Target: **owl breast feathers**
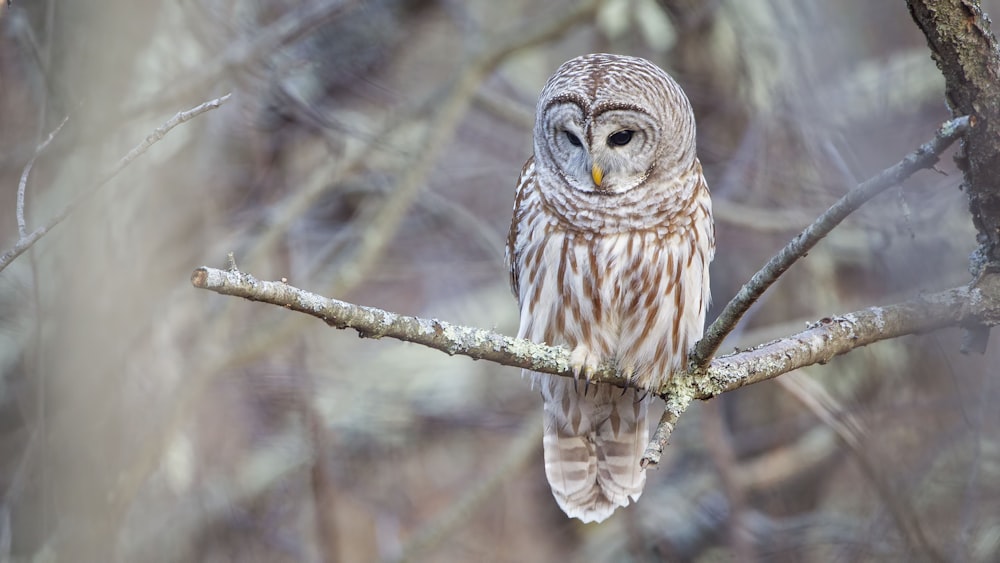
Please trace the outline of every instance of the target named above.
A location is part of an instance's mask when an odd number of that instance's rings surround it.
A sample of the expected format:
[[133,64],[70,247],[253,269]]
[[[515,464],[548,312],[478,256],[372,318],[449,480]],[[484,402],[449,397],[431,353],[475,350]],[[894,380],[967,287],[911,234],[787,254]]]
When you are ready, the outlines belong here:
[[709,298],[709,264],[715,252],[710,194],[695,152],[695,118],[685,94],[669,75],[645,59],[596,53],[565,62],[547,82],[538,101],[534,131],[534,156],[527,161],[519,178],[506,250],[512,286],[520,307],[519,337],[569,348],[574,372],[587,378],[600,363],[611,360],[637,388],[622,389],[609,385],[587,385],[568,378],[530,373],[543,394],[545,471],[555,498],[566,514],[587,522],[605,520],[615,509],[639,498],[646,478],[639,462],[648,441],[648,389],[656,389],[686,364],[686,351],[702,334]]

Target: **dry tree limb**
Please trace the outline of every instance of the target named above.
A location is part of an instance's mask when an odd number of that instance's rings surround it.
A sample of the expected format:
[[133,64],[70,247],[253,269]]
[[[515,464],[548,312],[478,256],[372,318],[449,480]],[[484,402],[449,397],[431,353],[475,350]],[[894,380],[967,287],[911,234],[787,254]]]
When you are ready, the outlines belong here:
[[[642,461],[644,466],[658,463],[664,448],[679,418],[693,399],[706,400],[725,392],[768,380],[805,366],[825,363],[834,357],[878,341],[955,326],[1000,324],[1000,274],[986,274],[971,284],[920,297],[892,305],[875,307],[820,320],[801,332],[763,344],[751,349],[717,357],[703,371],[675,376],[655,393],[666,401],[665,413],[652,438]],[[374,338],[388,337],[419,344],[445,352],[572,378],[568,350],[515,338],[478,328],[456,325],[439,320],[407,316],[320,296],[281,282],[259,280],[238,270],[232,262],[228,270],[206,267],[196,268],[191,277],[193,286],[219,293],[272,304],[316,317],[336,328],[353,328],[361,337]],[[624,386],[631,385],[619,376],[611,364],[603,364],[593,376],[593,381]]]
[[[986,274],[970,285],[950,289],[892,305],[870,308],[820,320],[804,331],[756,347],[715,358],[703,372],[676,376],[655,392],[666,399],[668,408],[697,399],[704,400],[744,386],[764,381],[805,366],[826,362],[836,356],[878,341],[950,327],[971,324],[1000,325],[1000,274]],[[566,377],[574,376],[569,364],[569,350],[507,336],[483,329],[452,324],[441,320],[409,316],[320,296],[279,281],[261,281],[231,265],[227,271],[203,266],[193,271],[191,281],[195,287],[250,300],[268,303],[313,316],[336,328],[353,328],[363,338],[387,337],[419,344],[445,352]],[[594,382],[628,386],[629,382],[619,376],[611,364],[603,364],[592,377]]]
[[[968,307],[969,302],[982,306],[992,303],[997,295],[990,284],[994,278],[982,278],[973,286],[963,287],[884,308],[877,307],[831,319],[824,319],[807,331],[742,352],[712,360],[717,348],[750,306],[785,270],[862,204],[921,169],[935,165],[942,151],[971,126],[970,118],[963,117],[945,123],[934,138],[896,164],[853,189],[783,249],[747,283],[708,330],[707,337],[696,345],[691,368],[686,377],[675,377],[655,393],[666,400],[666,410],[643,457],[643,466],[657,463],[679,417],[693,399],[705,399],[742,386],[769,379],[807,365],[825,362],[834,356],[876,341],[957,324],[976,324],[977,315],[987,320],[983,324],[994,324],[996,317]],[[254,300],[273,303],[316,316],[338,328],[355,328],[364,337],[388,336],[429,346],[443,351],[552,374],[571,376],[566,349],[541,345],[479,329],[458,326],[435,319],[419,319],[321,297],[281,283],[259,281],[233,267],[226,271],[203,267],[194,271],[191,282],[197,287]],[[628,386],[607,364],[594,375],[594,381]],[[978,299],[982,283],[990,286],[989,299]]]
[[[84,201],[100,190],[136,159],[142,155],[154,144],[166,136],[173,128],[206,112],[217,108],[230,99],[231,94],[227,94],[199,105],[189,110],[179,112],[166,122],[154,130],[142,141],[129,151],[101,181],[86,189],[44,225],[29,233],[20,233],[15,245],[0,257],[0,272],[10,265],[14,260],[65,219]],[[22,230],[20,223],[23,212],[22,206],[23,202],[22,188],[19,184],[18,210],[19,230]],[[21,184],[25,185],[32,161],[23,173]],[[48,139],[43,145],[48,143]]]
[[[1000,176],[1000,90],[997,86],[997,77],[1000,72],[1000,43],[990,29],[991,21],[978,2],[966,0],[907,0],[907,6],[914,21],[924,34],[933,59],[945,78],[945,98],[953,114],[972,116],[984,125],[969,131],[955,160],[964,175],[963,190],[969,197],[969,207],[979,246],[970,259],[970,266],[975,275],[988,271],[1000,271],[1000,193],[997,189],[997,180]],[[988,328],[969,326],[963,336],[962,351],[984,353],[989,336]]]
[[[689,373],[693,379],[703,376],[722,342],[735,328],[745,313],[781,275],[856,209],[883,191],[901,182],[919,170],[931,167],[938,161],[940,154],[958,138],[973,126],[973,121],[968,115],[948,121],[942,125],[933,138],[895,164],[852,189],[794,238],[744,285],[707,329],[703,338],[693,347],[689,360]],[[691,402],[682,396],[672,396],[642,459],[643,466],[657,463],[678,418]],[[804,345],[800,350],[788,350],[791,357],[810,350]]]
[[901,182],[916,172],[936,164],[941,153],[946,149],[961,135],[974,125],[968,116],[954,119],[943,124],[934,137],[891,167],[886,169],[852,189],[791,241],[745,284],[705,332],[705,336],[695,345],[690,360],[696,369],[707,366],[724,339],[735,327],[746,312],[781,275],[856,209],[883,191]]

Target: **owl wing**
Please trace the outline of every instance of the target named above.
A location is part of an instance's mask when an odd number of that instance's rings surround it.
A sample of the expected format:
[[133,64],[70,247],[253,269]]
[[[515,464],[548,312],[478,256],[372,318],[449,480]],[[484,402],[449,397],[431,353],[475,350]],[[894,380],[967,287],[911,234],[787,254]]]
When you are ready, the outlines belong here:
[[534,158],[532,155],[525,163],[517,181],[512,221],[508,234],[505,255],[505,261],[509,269],[511,290],[520,302],[519,279],[519,261],[516,256],[517,248],[517,240],[519,236],[519,230],[525,210],[524,200],[527,193],[534,188],[536,180],[535,173]]

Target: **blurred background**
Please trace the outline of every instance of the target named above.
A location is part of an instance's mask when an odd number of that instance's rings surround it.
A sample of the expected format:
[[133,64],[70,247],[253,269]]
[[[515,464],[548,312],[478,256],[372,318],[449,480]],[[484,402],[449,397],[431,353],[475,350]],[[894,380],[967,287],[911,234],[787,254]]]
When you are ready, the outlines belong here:
[[[472,1],[436,0],[12,1],[0,8],[0,252],[18,239],[14,208],[19,178],[39,143],[68,115],[68,123],[35,163],[27,186],[27,229],[38,227],[102,179],[128,150],[177,112],[232,91],[230,102],[175,129],[0,274],[0,561],[908,561],[919,555],[954,561],[995,561],[1000,548],[1000,452],[996,345],[984,356],[960,355],[957,330],[909,337],[864,348],[830,362],[694,405],[681,420],[660,467],[651,471],[641,502],[597,526],[566,520],[551,497],[541,465],[540,399],[516,370],[392,341],[365,340],[286,310],[192,289],[188,276],[197,265],[222,266],[229,251],[244,271],[352,302],[516,334],[517,311],[502,258],[515,181],[530,148],[536,94],[560,62],[582,53],[606,51],[647,57],[669,71],[687,91],[698,117],[698,150],[715,199],[718,250],[713,269],[714,314],[775,251],[850,187],[909,153],[947,119],[942,80],[903,2],[739,0]],[[950,152],[935,171],[923,171],[862,209],[775,284],[724,347],[725,351],[789,334],[820,318],[965,283],[974,235]],[[1000,2],[983,3],[996,17]]]

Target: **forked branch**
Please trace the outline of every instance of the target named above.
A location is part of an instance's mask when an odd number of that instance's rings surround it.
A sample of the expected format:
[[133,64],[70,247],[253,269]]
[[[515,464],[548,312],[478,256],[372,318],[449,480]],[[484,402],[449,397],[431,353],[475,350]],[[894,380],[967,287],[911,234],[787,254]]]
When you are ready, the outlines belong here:
[[904,180],[920,170],[932,167],[937,163],[941,153],[974,124],[967,115],[949,121],[942,125],[934,137],[906,156],[898,163],[863,182],[847,193],[817,219],[793,239],[746,283],[706,330],[705,335],[695,346],[690,361],[697,368],[706,367],[727,335],[731,333],[745,313],[776,280],[793,264],[802,257],[851,213],[880,193]]
[[[666,410],[642,459],[643,465],[656,464],[681,414],[694,399],[705,399],[817,363],[877,341],[951,326],[970,325],[992,326],[1000,322],[1000,275],[987,273],[971,284],[890,306],[872,308],[820,320],[805,331],[747,350],[712,359],[717,348],[753,302],[791,265],[860,205],[921,169],[933,166],[943,151],[972,125],[970,118],[963,117],[945,123],[934,138],[893,166],[854,188],[768,262],[733,299],[697,346],[688,374],[675,377],[655,393],[666,401]],[[412,317],[320,296],[281,282],[261,281],[239,270],[230,255],[230,267],[224,270],[201,266],[192,273],[192,284],[199,288],[281,306],[319,318],[335,328],[353,328],[363,337],[389,337],[424,345],[452,355],[456,354],[566,377],[573,377],[567,349],[534,343],[482,329],[451,324],[441,320]],[[628,386],[611,365],[605,364],[592,376],[592,381]]]
[[[674,378],[656,393],[666,400],[674,421],[692,399],[706,399],[747,385],[764,381],[805,366],[828,361],[836,356],[877,341],[964,324],[1000,324],[1000,273],[982,276],[976,283],[924,296],[894,305],[875,307],[820,320],[802,332],[746,350],[715,358],[702,373]],[[387,337],[419,344],[445,352],[571,378],[568,349],[535,343],[478,328],[458,325],[439,320],[408,316],[325,297],[292,286],[283,281],[263,281],[238,270],[232,262],[227,270],[205,267],[195,269],[191,277],[193,286],[223,294],[271,304],[313,316],[336,328],[356,330],[361,337],[374,338]],[[593,375],[593,381],[624,386],[631,385],[619,376],[611,365],[605,364]],[[659,461],[657,457],[647,459],[651,464]]]

